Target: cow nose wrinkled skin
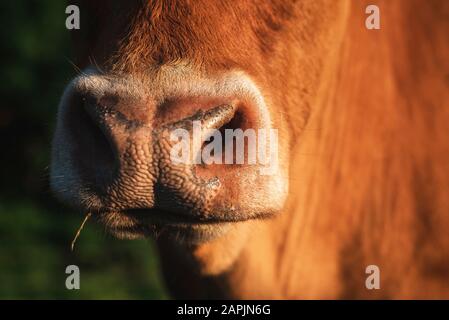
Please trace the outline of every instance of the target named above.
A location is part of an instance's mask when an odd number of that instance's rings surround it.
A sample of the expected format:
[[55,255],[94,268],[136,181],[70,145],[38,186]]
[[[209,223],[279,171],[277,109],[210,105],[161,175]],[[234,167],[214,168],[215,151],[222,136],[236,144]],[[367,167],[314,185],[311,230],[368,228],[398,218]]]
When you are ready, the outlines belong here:
[[[116,77],[87,72],[72,81],[61,100],[53,146],[51,173],[51,188],[61,200],[86,212],[90,212],[114,234],[125,239],[151,235],[155,226],[188,225],[189,230],[198,225],[226,224],[270,217],[277,213],[283,205],[287,192],[286,166],[274,166],[274,173],[266,176],[260,173],[265,164],[211,163],[203,160],[202,151],[212,140],[203,140],[211,130],[223,132],[228,129],[255,130],[272,128],[272,121],[263,97],[250,78],[241,73],[226,74],[215,79],[193,77],[189,70],[184,74],[177,69],[170,69],[161,76],[135,78],[124,75]],[[189,146],[190,155],[183,161],[174,161],[172,152],[181,139],[173,139],[172,133],[179,130],[187,133],[187,140],[182,141]],[[193,140],[201,135],[199,144]],[[223,158],[226,147],[222,141]],[[195,131],[195,124],[200,127],[200,132]],[[277,163],[286,164],[281,158]],[[245,146],[244,153],[250,148]]]
[[[97,101],[93,99],[83,98],[85,109],[92,119],[94,125],[98,126],[106,139],[98,143],[108,143],[113,155],[113,165],[104,163],[116,169],[110,173],[114,176],[111,189],[113,196],[109,205],[110,209],[137,209],[153,207],[157,198],[159,207],[173,210],[186,211],[201,218],[207,216],[210,210],[210,205],[217,193],[221,185],[218,177],[206,179],[197,176],[194,166],[193,157],[189,157],[189,163],[175,163],[171,157],[171,150],[177,142],[170,138],[173,131],[181,129],[189,133],[188,138],[193,139],[193,122],[200,123],[202,130],[218,129],[230,122],[234,115],[236,107],[228,104],[218,106],[206,111],[199,110],[194,115],[156,127],[147,118],[137,119],[119,110],[129,108],[126,104],[121,107],[120,102],[113,98],[104,97]],[[189,145],[193,146],[192,154],[201,153],[201,148],[195,148],[195,144],[188,141]],[[94,166],[102,166],[97,161]]]

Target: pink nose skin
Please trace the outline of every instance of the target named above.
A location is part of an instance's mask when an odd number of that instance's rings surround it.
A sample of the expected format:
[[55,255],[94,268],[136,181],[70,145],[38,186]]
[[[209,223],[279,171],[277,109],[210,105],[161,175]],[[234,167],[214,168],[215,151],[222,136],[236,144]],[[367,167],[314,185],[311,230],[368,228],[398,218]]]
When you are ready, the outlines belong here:
[[[123,214],[145,210],[149,212],[155,209],[167,212],[167,216],[196,221],[238,221],[267,216],[277,212],[283,204],[287,190],[283,178],[286,173],[279,169],[273,176],[262,176],[259,172],[259,165],[213,164],[197,163],[192,156],[189,161],[181,163],[172,161],[171,151],[175,143],[171,136],[172,132],[182,129],[189,133],[190,139],[194,139],[193,124],[200,123],[202,130],[249,129],[271,128],[270,116],[262,96],[252,81],[240,73],[220,77],[218,80],[200,80],[177,73],[169,72],[177,77],[169,81],[161,81],[161,75],[152,83],[137,81],[132,78],[115,78],[88,74],[75,79],[67,89],[60,106],[53,150],[52,173],[52,188],[61,199],[84,209],[98,213],[111,212]],[[192,155],[200,153],[203,146],[190,142]]]

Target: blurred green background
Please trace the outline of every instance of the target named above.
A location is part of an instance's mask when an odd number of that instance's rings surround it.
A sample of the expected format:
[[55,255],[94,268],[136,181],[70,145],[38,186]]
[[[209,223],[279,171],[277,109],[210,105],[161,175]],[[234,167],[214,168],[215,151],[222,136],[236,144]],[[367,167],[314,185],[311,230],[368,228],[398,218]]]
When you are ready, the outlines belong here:
[[[72,254],[70,250],[70,243],[84,217],[57,203],[50,193],[48,185],[48,171],[50,147],[58,101],[64,87],[76,73],[71,64],[69,33],[65,28],[65,2],[53,0],[39,1],[0,1],[0,17],[2,24],[0,35],[2,46],[1,50],[0,95],[0,247],[0,299],[129,299],[156,299],[168,297],[163,285],[155,249],[151,242],[143,240],[119,241],[106,234],[100,226],[88,222],[81,235]],[[81,290],[67,290],[65,286],[65,267],[71,264],[79,266],[81,273]]]

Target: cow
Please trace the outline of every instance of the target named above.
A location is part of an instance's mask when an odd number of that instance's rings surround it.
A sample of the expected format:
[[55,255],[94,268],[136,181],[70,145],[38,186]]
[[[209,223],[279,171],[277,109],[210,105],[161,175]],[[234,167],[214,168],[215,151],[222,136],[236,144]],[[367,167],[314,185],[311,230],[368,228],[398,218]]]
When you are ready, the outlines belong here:
[[[173,298],[358,299],[449,298],[449,89],[449,43],[447,39],[449,7],[448,1],[422,0],[374,1],[380,12],[380,29],[365,28],[367,1],[300,0],[296,1],[274,0],[223,1],[203,0],[150,0],[146,1],[77,1],[81,15],[81,30],[71,30],[79,73],[66,87],[59,106],[52,153],[51,187],[59,199],[89,214],[118,238],[154,237],[159,251],[165,281]],[[261,165],[173,163],[171,132],[178,129],[188,130],[194,119],[209,129],[277,129],[277,162],[271,175],[260,174]],[[378,285],[374,289],[368,285],[371,270],[377,271]]]

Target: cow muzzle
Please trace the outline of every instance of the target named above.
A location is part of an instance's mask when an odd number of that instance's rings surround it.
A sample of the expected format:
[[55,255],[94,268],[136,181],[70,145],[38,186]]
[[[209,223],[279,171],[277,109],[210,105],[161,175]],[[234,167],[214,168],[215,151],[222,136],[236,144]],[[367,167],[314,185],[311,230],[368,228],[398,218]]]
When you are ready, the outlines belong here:
[[[118,236],[146,235],[159,226],[176,228],[201,229],[204,237],[204,228],[220,224],[220,230],[225,230],[222,226],[230,223],[271,216],[280,210],[283,204],[287,188],[279,154],[278,132],[272,125],[269,112],[260,93],[256,91],[247,78],[237,77],[238,81],[230,77],[214,82],[196,84],[203,91],[195,92],[180,80],[176,80],[176,91],[170,92],[133,79],[113,79],[95,75],[87,75],[76,78],[67,89],[60,106],[57,127],[54,140],[51,179],[52,188],[61,199],[93,214]],[[222,88],[233,88],[227,91]]]

